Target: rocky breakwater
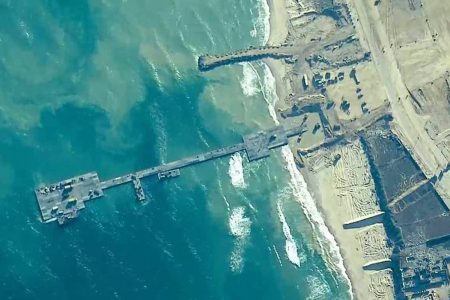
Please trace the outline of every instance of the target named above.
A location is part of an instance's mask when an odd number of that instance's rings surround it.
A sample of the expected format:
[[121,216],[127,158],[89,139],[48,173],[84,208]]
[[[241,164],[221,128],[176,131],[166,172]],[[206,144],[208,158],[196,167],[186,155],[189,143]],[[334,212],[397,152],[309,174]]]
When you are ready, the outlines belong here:
[[249,49],[237,51],[231,53],[220,55],[208,55],[210,54],[203,55],[198,58],[198,67],[200,71],[207,71],[223,65],[232,64],[247,61],[252,61],[266,58],[283,59],[289,59],[293,57],[294,53],[294,46],[287,44],[283,44],[278,46],[272,46],[250,47]]

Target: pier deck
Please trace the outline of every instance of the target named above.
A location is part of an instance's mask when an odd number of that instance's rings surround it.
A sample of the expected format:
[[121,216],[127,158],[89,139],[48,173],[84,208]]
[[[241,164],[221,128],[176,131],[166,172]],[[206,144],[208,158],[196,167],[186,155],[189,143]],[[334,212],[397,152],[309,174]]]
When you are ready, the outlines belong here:
[[164,164],[121,176],[101,182],[96,172],[89,173],[46,186],[42,186],[35,190],[36,197],[40,208],[43,221],[48,222],[57,221],[62,224],[69,220],[77,217],[80,210],[84,208],[84,202],[91,199],[102,197],[105,189],[124,184],[132,183],[138,200],[141,201],[145,200],[145,196],[140,179],[145,177],[157,175],[159,180],[163,180],[179,176],[180,174],[180,169],[197,164],[230,155],[238,152],[245,151],[249,161],[260,159],[270,155],[269,150],[286,145],[289,137],[295,136],[301,133],[302,127],[292,128],[286,131],[281,125],[266,131],[262,131],[252,134],[243,137],[243,142]]
[[75,177],[47,186],[41,187],[35,190],[36,197],[40,208],[43,221],[48,222],[57,221],[61,224],[68,220],[78,216],[78,211],[84,208],[84,202],[96,198],[103,197],[103,192],[98,175],[95,171]]

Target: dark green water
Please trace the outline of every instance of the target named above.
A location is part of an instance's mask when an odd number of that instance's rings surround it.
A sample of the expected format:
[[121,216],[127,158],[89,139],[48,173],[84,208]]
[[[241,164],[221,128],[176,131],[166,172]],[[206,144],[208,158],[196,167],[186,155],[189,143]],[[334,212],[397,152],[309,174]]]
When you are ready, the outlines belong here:
[[[59,0],[12,1],[0,0],[0,268],[0,299],[348,299],[345,279],[326,263],[317,243],[317,237],[294,194],[291,180],[280,151],[274,151],[270,159],[249,164],[243,156],[243,171],[238,157],[223,159],[182,170],[181,178],[161,183],[152,178],[142,181],[148,200],[144,205],[137,203],[130,185],[106,191],[106,197],[90,202],[77,220],[65,227],[41,223],[33,189],[41,183],[49,183],[93,170],[105,179],[240,141],[241,135],[275,125],[266,107],[273,94],[273,83],[263,64],[228,66],[205,74],[196,70],[196,57],[203,53],[218,53],[263,43],[268,29],[264,22],[266,15],[263,4],[256,0],[164,1],[147,0],[107,1]],[[285,250],[286,239],[297,248],[289,256]],[[283,216],[286,220],[285,231],[280,220]]]

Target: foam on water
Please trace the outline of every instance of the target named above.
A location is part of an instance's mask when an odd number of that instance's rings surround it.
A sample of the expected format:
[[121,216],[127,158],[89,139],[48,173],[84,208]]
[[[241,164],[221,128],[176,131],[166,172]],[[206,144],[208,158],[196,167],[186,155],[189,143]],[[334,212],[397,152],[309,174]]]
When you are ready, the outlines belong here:
[[278,102],[278,97],[276,93],[276,84],[275,79],[271,72],[269,67],[265,64],[263,64],[264,68],[264,75],[262,83],[260,80],[260,82],[262,89],[263,96],[268,106],[269,113],[276,125],[279,125],[279,122],[277,118],[275,107],[277,100]]
[[251,220],[247,217],[245,215],[245,209],[244,205],[233,209],[229,219],[229,227],[231,235],[238,238],[246,238],[249,236],[251,227]]
[[290,174],[294,194],[297,200],[301,205],[305,214],[318,235],[318,240],[320,247],[331,263],[344,278],[349,286],[349,292],[352,298],[351,287],[351,283],[346,271],[341,253],[337,243],[334,237],[329,230],[321,214],[318,210],[314,200],[308,190],[307,185],[303,177],[297,168],[292,151],[288,146],[282,146],[282,155],[287,165],[288,170]]
[[316,276],[309,275],[307,278],[308,286],[310,290],[310,294],[308,295],[307,300],[311,300],[328,299],[327,297],[330,295],[331,291],[328,285],[325,284],[323,280]]
[[279,254],[275,245],[272,246],[275,253],[278,261],[281,267],[283,266],[282,261],[281,263],[281,259],[279,255]]
[[285,246],[285,250],[288,258],[290,262],[299,267],[301,262],[303,262],[303,258],[302,261],[301,261],[297,251],[297,246],[292,236],[290,228],[283,213],[280,200],[277,203],[277,208],[279,219],[281,223],[283,228],[283,232],[286,239]]
[[[306,182],[296,166],[293,154],[289,146],[282,146],[282,155],[285,162],[291,178],[291,182],[295,198],[300,203],[303,210],[318,236],[318,241],[325,257],[329,261],[331,266],[339,272],[348,284],[350,297],[353,298],[352,292],[351,283],[346,271],[341,253],[337,243],[334,237],[328,229],[322,216],[318,210],[315,202],[308,190]],[[265,65],[264,72],[264,82],[260,83],[264,87],[263,92],[264,98],[268,105],[269,112],[276,125],[280,124],[276,116],[275,105],[278,100],[276,90],[275,79],[267,65]]]
[[244,94],[245,95],[249,97],[252,96],[256,95],[260,90],[259,91],[258,80],[258,76],[256,71],[253,67],[250,62],[245,62],[240,64],[243,68],[243,76],[240,82],[240,85]]
[[229,168],[228,173],[231,179],[231,182],[233,186],[240,188],[245,188],[246,184],[244,178],[243,165],[242,156],[238,152],[234,154],[230,157],[229,164]]
[[233,272],[240,273],[242,272],[244,265],[244,258],[243,256],[247,242],[251,229],[251,219],[245,216],[245,209],[244,205],[233,209],[229,218],[229,227],[230,233],[235,239],[233,250],[230,257],[230,267]]
[[270,11],[269,6],[266,0],[263,0],[258,2],[257,8],[257,12],[258,16],[254,23],[253,28],[250,32],[251,37],[255,37],[259,34],[257,33],[262,33],[260,36],[260,41],[263,45],[267,43],[269,39],[270,29]]

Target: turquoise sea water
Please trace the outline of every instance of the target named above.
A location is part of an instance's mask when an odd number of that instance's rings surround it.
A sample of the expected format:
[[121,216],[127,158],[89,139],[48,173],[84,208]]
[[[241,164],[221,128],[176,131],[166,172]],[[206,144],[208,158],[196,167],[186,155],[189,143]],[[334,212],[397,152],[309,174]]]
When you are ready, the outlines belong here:
[[223,67],[208,73],[198,73],[195,59],[202,53],[218,53],[264,43],[267,35],[267,12],[261,0],[174,0],[109,0],[10,1],[0,0],[0,269],[0,299],[348,299],[348,288],[342,275],[327,256],[303,210],[280,150],[274,151],[269,159],[248,164],[244,155],[227,158],[182,170],[182,177],[159,184],[153,177],[142,181],[148,200],[144,205],[137,203],[130,185],[106,191],[106,197],[90,202],[77,220],[65,227],[41,223],[32,189],[41,183],[49,183],[93,170],[105,179],[240,141],[241,135],[275,125],[267,106],[274,101],[272,80],[265,66],[257,63]]

